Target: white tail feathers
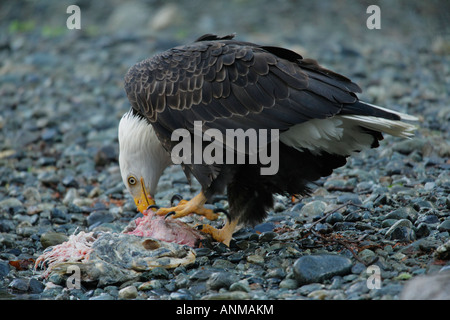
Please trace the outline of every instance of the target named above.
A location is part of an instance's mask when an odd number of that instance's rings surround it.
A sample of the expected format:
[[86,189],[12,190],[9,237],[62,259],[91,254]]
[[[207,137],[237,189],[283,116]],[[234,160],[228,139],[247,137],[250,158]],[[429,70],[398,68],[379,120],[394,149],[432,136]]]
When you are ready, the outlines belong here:
[[[389,134],[394,136],[408,138],[413,137],[416,126],[410,124],[405,122],[393,120],[370,116],[347,115],[339,117],[356,122],[355,123],[365,128]],[[418,119],[411,116],[407,115],[410,119]]]
[[[315,154],[319,154],[325,151],[333,154],[346,155],[368,148],[372,145],[374,137],[368,132],[360,129],[363,128],[400,137],[409,138],[413,136],[417,126],[398,120],[392,120],[374,116],[352,115],[338,115],[333,117],[325,119],[314,119],[294,126],[285,132],[281,133],[280,140],[285,144],[301,151],[306,148]],[[394,111],[380,107],[371,105],[374,108],[398,115],[402,120],[417,121],[416,117]]]

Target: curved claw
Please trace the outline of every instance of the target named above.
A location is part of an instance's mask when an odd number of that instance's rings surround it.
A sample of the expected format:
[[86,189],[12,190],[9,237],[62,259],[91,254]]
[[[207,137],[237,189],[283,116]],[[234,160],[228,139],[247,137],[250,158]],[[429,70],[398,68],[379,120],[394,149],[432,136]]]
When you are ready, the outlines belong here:
[[175,211],[171,211],[164,216],[164,220],[168,218],[169,216],[174,215],[177,213]]
[[157,209],[158,210],[161,208],[159,206],[155,205],[151,205],[149,206],[148,206],[146,210],[153,209]]
[[174,203],[175,200],[181,201],[184,198],[179,194],[174,194],[172,197],[170,202],[172,207],[175,206]]

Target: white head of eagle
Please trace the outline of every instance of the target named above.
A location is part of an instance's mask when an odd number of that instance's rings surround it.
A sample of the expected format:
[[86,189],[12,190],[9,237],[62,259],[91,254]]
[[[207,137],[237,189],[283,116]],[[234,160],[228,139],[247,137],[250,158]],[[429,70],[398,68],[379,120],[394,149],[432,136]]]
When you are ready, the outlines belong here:
[[171,163],[170,157],[168,153],[162,146],[155,134],[153,128],[146,119],[136,115],[131,110],[124,114],[120,121],[118,131],[118,137],[120,149],[119,158],[120,169],[123,182],[133,198],[139,211],[143,212],[150,205],[155,204],[153,197],[160,177],[165,168]]

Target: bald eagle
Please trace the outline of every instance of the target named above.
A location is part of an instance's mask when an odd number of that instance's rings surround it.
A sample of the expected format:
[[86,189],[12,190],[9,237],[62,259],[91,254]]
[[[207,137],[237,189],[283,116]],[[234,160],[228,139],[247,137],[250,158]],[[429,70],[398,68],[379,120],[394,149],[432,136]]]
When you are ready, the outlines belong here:
[[[202,231],[209,234],[216,240],[229,245],[234,229],[241,224],[255,224],[261,222],[273,205],[273,195],[308,195],[311,182],[331,174],[334,169],[345,165],[348,156],[365,148],[378,148],[383,133],[401,137],[411,137],[414,126],[399,120],[417,120],[411,116],[359,101],[355,93],[361,91],[360,87],[347,78],[321,66],[315,60],[303,58],[297,53],[281,47],[265,46],[233,40],[234,35],[219,37],[208,33],[190,44],[175,47],[136,64],[125,75],[125,89],[132,108],[121,118],[119,126],[120,168],[123,181],[140,211],[144,212],[150,205],[155,205],[154,198],[159,179],[165,168],[174,162],[173,151],[182,140],[173,138],[173,133],[181,129],[190,135],[184,137],[197,145],[189,156],[185,155],[180,164],[188,179],[195,177],[202,187],[201,192],[190,200],[181,200],[174,208],[156,208],[156,214],[179,218],[191,213],[203,215],[210,220],[216,219],[219,214],[203,206],[216,194],[227,192],[229,207],[226,224],[219,230],[208,224],[202,225]],[[261,139],[263,147],[277,153],[277,171],[271,174],[262,174],[260,170],[268,164],[259,160],[250,162],[251,148],[238,149],[226,145],[226,152],[214,154],[224,161],[191,161],[197,152],[203,152],[209,146],[204,142],[217,140],[220,134],[225,135],[231,128],[246,133],[249,129],[278,133]],[[246,157],[244,162],[230,161],[224,155],[230,151],[235,154],[243,153]],[[201,133],[214,132],[208,139],[203,138],[200,150],[195,132],[199,127]],[[263,152],[259,144],[253,153]]]

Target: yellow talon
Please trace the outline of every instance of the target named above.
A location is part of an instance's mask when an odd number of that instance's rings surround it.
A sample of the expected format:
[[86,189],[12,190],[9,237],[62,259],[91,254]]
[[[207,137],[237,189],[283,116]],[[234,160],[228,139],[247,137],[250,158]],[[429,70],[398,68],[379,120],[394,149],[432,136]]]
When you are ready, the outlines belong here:
[[155,213],[158,215],[166,215],[174,211],[172,218],[180,218],[192,213],[205,216],[209,220],[215,220],[218,218],[218,214],[213,211],[214,210],[204,208],[204,204],[206,203],[206,198],[202,192],[201,192],[189,201],[185,200],[180,200],[177,206],[172,207],[168,208],[161,208]]
[[219,242],[221,242],[228,246],[230,245],[230,242],[235,228],[236,228],[238,220],[232,220],[231,222],[227,221],[224,227],[220,229],[216,229],[210,225],[202,225],[201,232],[206,233],[211,235],[213,239]]

